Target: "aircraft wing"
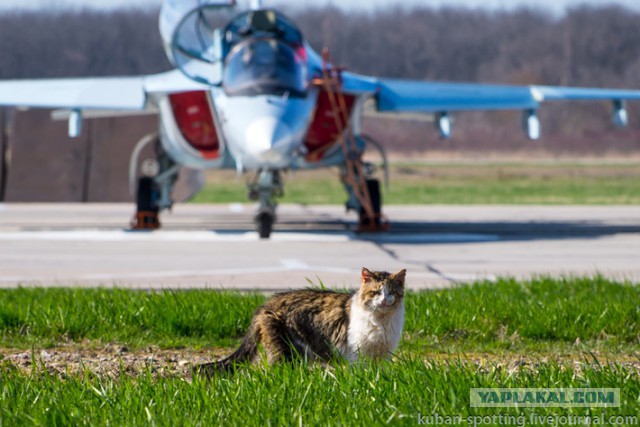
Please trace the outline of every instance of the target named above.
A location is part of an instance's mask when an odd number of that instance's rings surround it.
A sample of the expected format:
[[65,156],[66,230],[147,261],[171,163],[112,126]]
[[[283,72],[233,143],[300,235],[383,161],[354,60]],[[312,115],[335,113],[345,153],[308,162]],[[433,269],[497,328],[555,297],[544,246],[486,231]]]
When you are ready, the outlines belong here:
[[367,95],[375,98],[377,111],[384,113],[419,113],[434,114],[442,137],[447,138],[451,135],[451,124],[447,113],[454,111],[495,110],[523,110],[523,123],[529,139],[538,139],[540,135],[540,125],[535,111],[543,102],[563,100],[610,100],[613,104],[613,122],[619,126],[627,126],[628,116],[624,104],[625,100],[640,100],[640,90],[608,89],[546,86],[514,86],[468,83],[449,83],[372,78],[346,72],[342,74],[344,91],[356,95]]
[[0,81],[0,106],[7,106],[49,108],[90,109],[141,110],[145,108],[146,98],[144,88],[144,79],[140,77],[122,77],[120,78],[82,78],[60,79],[24,80],[12,80]]
[[42,79],[24,80],[8,80],[0,81],[0,106],[9,106],[59,109],[86,110],[139,111],[151,108],[148,102],[148,95],[207,89],[207,86],[193,81],[187,78],[180,72],[174,71],[148,76]]
[[428,112],[480,110],[519,109],[529,109],[536,108],[538,104],[530,89],[525,87],[491,86],[476,84],[446,83],[438,83],[396,80],[379,80],[376,96],[378,110],[386,112]]
[[458,111],[487,110],[503,110],[516,109],[529,110],[538,108],[541,103],[546,101],[569,100],[609,100],[613,101],[634,100],[640,100],[640,90],[599,89],[543,86],[508,86],[461,83],[443,83],[382,79],[377,81],[377,107],[379,111],[394,112],[435,112]]

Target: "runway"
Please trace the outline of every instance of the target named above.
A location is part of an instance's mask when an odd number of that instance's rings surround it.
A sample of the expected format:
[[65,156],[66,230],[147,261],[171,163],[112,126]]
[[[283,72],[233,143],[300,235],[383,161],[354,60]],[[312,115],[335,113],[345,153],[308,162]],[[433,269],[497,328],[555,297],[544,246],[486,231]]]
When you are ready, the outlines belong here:
[[126,230],[135,206],[127,204],[0,204],[0,286],[114,286],[146,289],[165,288],[194,288],[264,290],[282,290],[323,284],[328,287],[351,288],[358,286],[360,267],[393,271],[408,268],[408,285],[414,289],[445,287],[478,280],[493,280],[500,276],[528,278],[538,275],[603,275],[612,278],[640,282],[640,207],[424,206],[386,206],[385,211],[391,222],[390,232],[375,234],[355,233],[355,214],[345,214],[343,207],[283,205],[278,208],[279,221],[270,241],[261,241],[253,230],[253,207],[249,205],[178,205],[173,212],[162,214],[163,230],[151,232],[135,232]]

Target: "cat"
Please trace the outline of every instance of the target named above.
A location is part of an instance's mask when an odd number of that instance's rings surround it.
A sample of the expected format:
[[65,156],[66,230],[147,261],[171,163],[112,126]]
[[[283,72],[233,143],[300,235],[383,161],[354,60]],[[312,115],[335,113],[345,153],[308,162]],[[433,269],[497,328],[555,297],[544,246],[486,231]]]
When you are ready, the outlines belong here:
[[200,365],[195,368],[195,373],[210,377],[217,372],[231,371],[236,363],[247,362],[256,362],[261,354],[265,356],[269,364],[301,358],[326,361],[341,357],[353,362],[363,359],[382,359],[390,357],[398,346],[404,323],[404,298],[406,269],[393,274],[386,272],[376,272],[363,268],[361,286],[356,293],[343,293],[325,290],[302,290],[280,293],[275,295],[255,311],[250,327],[239,348],[229,356],[221,360]]

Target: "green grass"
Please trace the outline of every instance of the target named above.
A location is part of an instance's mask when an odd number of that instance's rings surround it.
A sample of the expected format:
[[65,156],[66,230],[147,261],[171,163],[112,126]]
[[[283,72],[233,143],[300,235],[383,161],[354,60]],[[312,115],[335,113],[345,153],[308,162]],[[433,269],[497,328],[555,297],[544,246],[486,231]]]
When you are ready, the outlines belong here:
[[[429,363],[415,358],[370,366],[362,365],[353,367],[338,365],[331,369],[301,364],[246,369],[231,377],[223,376],[206,383],[199,380],[189,383],[179,378],[155,379],[149,374],[134,378],[124,376],[114,379],[92,375],[63,379],[35,371],[27,375],[5,368],[0,371],[0,399],[7,404],[0,406],[0,424],[5,425],[235,425],[241,426],[332,425],[362,426],[379,425],[417,425],[419,414],[470,417],[501,414],[526,417],[556,414],[563,415],[638,415],[640,408],[637,398],[640,390],[637,374],[621,366],[579,370],[551,363],[543,366],[536,371],[526,371],[516,375],[496,366],[482,370],[461,362],[446,364]],[[622,406],[614,409],[477,409],[469,407],[469,389],[476,387],[601,387],[620,388]]]
[[135,348],[150,345],[158,345],[162,347],[176,347],[229,346],[235,344],[235,339],[243,334],[249,324],[251,312],[265,300],[263,295],[199,291],[169,291],[150,293],[121,289],[66,289],[23,288],[12,290],[0,290],[0,347],[27,348],[32,346],[45,347],[68,342],[78,342],[84,340],[125,343]]
[[[640,166],[632,163],[549,163],[523,162],[514,163],[394,163],[391,169],[391,188],[383,193],[384,203],[393,204],[548,204],[573,205],[640,204]],[[302,171],[285,176],[285,196],[281,201],[285,203],[324,204],[342,204],[345,200],[345,193],[335,169],[312,172]],[[232,173],[215,171],[208,176],[207,185],[194,199],[194,203],[214,203],[247,202],[244,181],[240,180]]]
[[637,303],[640,292],[638,287],[614,283],[600,277],[591,279],[536,279],[530,282],[503,279],[495,283],[487,283],[413,295],[407,301],[406,333],[411,337],[406,340],[407,346],[415,342],[426,343],[426,347],[438,351],[455,348],[463,351],[484,350],[501,350],[544,349],[573,344],[577,340],[597,347],[611,350],[625,348],[640,349],[640,307]]
[[[640,346],[640,287],[599,278],[539,278],[524,282],[507,279],[441,290],[406,294],[406,328],[396,361],[367,365],[306,365],[302,362],[275,366],[246,367],[232,376],[222,376],[206,382],[174,376],[162,377],[149,370],[135,376],[123,371],[114,378],[86,370],[83,374],[53,375],[43,368],[34,350],[35,365],[30,372],[18,371],[9,361],[0,362],[0,425],[314,425],[416,425],[418,415],[435,414],[442,416],[489,416],[499,414],[528,417],[547,415],[600,415],[605,409],[475,409],[469,407],[469,389],[473,387],[606,387],[622,389],[622,407],[605,410],[607,415],[640,415],[640,378],[637,365]],[[149,292],[115,289],[57,289],[25,288],[0,291],[0,348],[26,349],[60,345],[102,346],[116,341],[132,349],[148,346],[202,348],[235,346],[247,327],[253,310],[264,301],[265,295],[200,290]],[[517,371],[509,361],[524,355],[529,363]],[[486,361],[482,366],[467,361],[479,355]],[[601,366],[603,360],[618,361]]]
[[[597,277],[586,279],[557,279],[541,278],[526,282],[505,279],[449,289],[409,294],[406,301],[405,347],[440,351],[453,348],[464,351],[518,349],[524,346],[571,345],[577,340],[611,349],[637,347],[640,341],[640,288]],[[265,295],[199,290],[181,291],[143,292],[120,289],[62,289],[22,288],[13,290],[0,290],[0,347],[21,348],[40,347],[85,340],[123,343],[133,347],[156,345],[163,347],[228,347],[243,335],[249,324],[252,313],[265,299]]]

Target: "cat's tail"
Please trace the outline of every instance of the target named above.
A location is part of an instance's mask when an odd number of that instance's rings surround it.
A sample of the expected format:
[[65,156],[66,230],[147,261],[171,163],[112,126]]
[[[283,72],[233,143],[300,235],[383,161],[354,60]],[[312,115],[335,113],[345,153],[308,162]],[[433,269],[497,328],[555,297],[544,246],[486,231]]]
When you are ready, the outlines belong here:
[[238,349],[226,358],[216,361],[195,366],[193,370],[194,374],[210,378],[218,373],[231,372],[236,364],[252,360],[258,355],[258,342],[259,338],[258,333],[258,327],[253,323]]

